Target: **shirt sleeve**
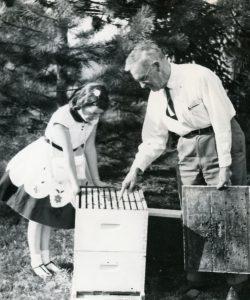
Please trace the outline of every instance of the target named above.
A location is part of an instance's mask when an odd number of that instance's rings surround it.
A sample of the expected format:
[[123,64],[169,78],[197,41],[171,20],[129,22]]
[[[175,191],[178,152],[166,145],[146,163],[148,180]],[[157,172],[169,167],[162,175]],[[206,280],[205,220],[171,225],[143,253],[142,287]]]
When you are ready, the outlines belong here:
[[204,104],[207,109],[213,129],[214,129],[217,150],[218,154],[219,164],[220,167],[226,167],[230,166],[232,162],[231,153],[232,140],[231,125],[231,120],[235,114],[235,111],[231,102],[227,95],[225,90],[218,76],[209,70],[201,76],[201,89],[202,97]]
[[151,92],[149,97],[148,104],[144,121],[142,132],[142,143],[139,145],[137,155],[136,153],[135,159],[131,167],[131,170],[138,168],[143,171],[156,159],[163,153],[166,148],[166,144],[168,139],[168,131],[163,121],[162,114],[162,109],[160,101],[155,94]]

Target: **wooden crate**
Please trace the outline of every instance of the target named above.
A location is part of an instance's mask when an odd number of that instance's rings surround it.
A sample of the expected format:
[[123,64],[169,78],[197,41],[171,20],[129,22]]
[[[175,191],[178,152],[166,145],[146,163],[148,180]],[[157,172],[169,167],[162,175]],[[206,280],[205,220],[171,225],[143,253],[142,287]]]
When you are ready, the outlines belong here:
[[76,212],[75,229],[74,252],[74,269],[72,287],[72,299],[117,300],[121,299],[126,300],[141,300],[144,295],[147,235],[148,215],[147,206],[141,189],[130,194],[126,193],[120,201],[115,189],[111,188],[99,188],[87,187],[82,190],[82,194]]
[[182,191],[183,195],[182,204],[184,232],[184,252],[185,270],[190,271],[230,273],[250,274],[250,220],[249,207],[250,203],[249,194],[249,187],[244,186],[235,186],[223,191],[218,191],[216,187],[202,186],[184,186]]

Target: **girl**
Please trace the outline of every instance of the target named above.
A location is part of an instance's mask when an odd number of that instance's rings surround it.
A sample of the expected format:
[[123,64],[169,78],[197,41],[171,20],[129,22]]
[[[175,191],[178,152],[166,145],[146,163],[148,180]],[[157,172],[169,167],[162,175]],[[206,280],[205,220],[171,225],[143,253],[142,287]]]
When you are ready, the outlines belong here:
[[31,259],[31,265],[35,274],[43,278],[50,277],[54,273],[58,272],[59,268],[49,259],[49,244],[51,227],[69,229],[74,228],[74,219],[75,215],[74,204],[80,189],[80,185],[90,184],[101,187],[107,185],[99,179],[97,163],[97,157],[95,145],[96,130],[99,117],[107,108],[109,102],[107,90],[104,86],[98,83],[89,83],[79,90],[70,103],[59,108],[52,116],[46,128],[45,135],[29,145],[12,158],[8,165],[5,173],[0,181],[0,199],[7,202],[9,206],[21,215],[29,220],[28,229],[28,241]]

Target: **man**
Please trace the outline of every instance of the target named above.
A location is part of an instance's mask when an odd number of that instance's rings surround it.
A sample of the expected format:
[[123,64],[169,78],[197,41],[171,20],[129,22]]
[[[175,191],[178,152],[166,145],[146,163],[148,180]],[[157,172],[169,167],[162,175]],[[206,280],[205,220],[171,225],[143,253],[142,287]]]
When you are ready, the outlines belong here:
[[[195,64],[178,64],[170,63],[161,50],[154,44],[149,42],[137,44],[126,60],[125,70],[130,72],[134,79],[139,82],[141,87],[151,89],[142,131],[142,142],[139,146],[135,159],[122,185],[121,196],[126,188],[132,190],[136,183],[139,172],[143,172],[150,164],[164,152],[168,138],[168,132],[172,131],[180,136],[177,147],[179,161],[177,170],[179,191],[181,196],[181,185],[216,185],[218,189],[226,188],[229,184],[238,185],[246,185],[246,167],[244,135],[235,118],[235,110],[222,85],[220,80],[213,72],[206,68]],[[247,275],[230,275],[227,282],[236,288],[239,284],[247,279]],[[198,273],[189,273],[187,278],[192,285],[199,285],[200,277]],[[230,289],[227,299],[236,299],[237,295],[234,289]]]

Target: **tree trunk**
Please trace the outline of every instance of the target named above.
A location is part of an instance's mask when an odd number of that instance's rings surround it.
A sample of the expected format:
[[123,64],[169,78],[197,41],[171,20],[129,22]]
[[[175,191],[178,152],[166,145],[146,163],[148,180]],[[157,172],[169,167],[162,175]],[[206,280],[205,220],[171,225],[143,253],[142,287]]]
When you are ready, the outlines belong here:
[[59,33],[62,43],[62,48],[57,55],[56,59],[57,67],[57,90],[56,101],[59,106],[66,104],[68,102],[67,93],[67,67],[64,63],[64,61],[63,57],[67,56],[67,52],[69,51],[68,44],[68,40],[67,35],[68,29],[66,26],[63,26],[59,27]]

